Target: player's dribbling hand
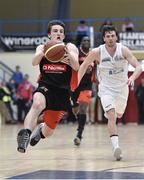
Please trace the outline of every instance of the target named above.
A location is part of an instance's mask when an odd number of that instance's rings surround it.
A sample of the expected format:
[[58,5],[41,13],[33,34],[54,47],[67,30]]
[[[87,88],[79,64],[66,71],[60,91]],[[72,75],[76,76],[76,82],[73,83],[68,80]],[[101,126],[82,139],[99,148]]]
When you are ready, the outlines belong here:
[[130,76],[127,83],[128,85],[129,86],[134,87],[134,78],[131,76]]
[[63,60],[60,62],[66,63],[64,64],[70,65],[70,56],[69,51],[66,45],[65,50],[65,54]]

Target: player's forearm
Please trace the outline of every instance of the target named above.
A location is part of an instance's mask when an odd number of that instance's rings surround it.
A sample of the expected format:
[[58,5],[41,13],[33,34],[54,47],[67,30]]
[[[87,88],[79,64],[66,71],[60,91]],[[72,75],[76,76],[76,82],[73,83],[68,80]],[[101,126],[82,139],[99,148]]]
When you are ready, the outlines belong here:
[[70,64],[72,68],[76,71],[78,71],[79,67],[78,57],[76,57],[76,55],[72,53],[70,53]]
[[133,72],[132,76],[134,80],[138,78],[142,72],[142,68],[141,65],[137,65],[139,66],[136,66],[134,73]]

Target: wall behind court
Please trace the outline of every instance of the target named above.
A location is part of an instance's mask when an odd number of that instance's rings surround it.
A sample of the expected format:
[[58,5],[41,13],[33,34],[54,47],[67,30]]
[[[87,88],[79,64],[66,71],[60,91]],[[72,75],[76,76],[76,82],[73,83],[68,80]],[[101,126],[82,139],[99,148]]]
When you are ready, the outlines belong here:
[[[71,0],[71,6],[70,17],[73,18],[116,18],[135,17],[144,17],[143,9],[144,5],[144,0]],[[100,23],[92,24],[95,26],[95,30],[99,30],[99,26],[101,25],[101,21]],[[118,22],[114,24],[119,28],[121,26],[122,22]],[[143,21],[141,21],[137,23],[140,23],[141,25],[143,31],[144,29],[144,25]]]
[[[52,17],[55,5],[54,7],[54,4],[55,0],[13,0],[1,0],[0,11],[0,20],[5,20],[6,23],[9,20],[19,20],[21,21],[16,24],[16,23],[13,24],[11,23],[7,25],[3,24],[3,31],[8,32],[16,32],[14,31],[21,32],[38,32],[43,28],[41,24],[37,23],[31,23],[23,24],[24,20],[36,20],[46,19],[46,20]],[[44,27],[45,29],[47,28],[45,27]]]
[[[144,16],[143,12],[144,2],[143,0],[70,0],[70,17],[73,18],[87,18],[108,17],[126,17],[124,16],[136,17],[134,16],[142,17]],[[0,13],[0,19],[4,20],[15,19],[46,19],[51,17],[55,8],[57,0],[27,0],[23,1],[17,0],[1,0]]]
[[19,0],[1,0],[0,11],[0,19],[5,20],[9,20],[11,19],[16,20],[21,19],[19,20],[28,19],[39,19],[48,18],[50,17],[52,13],[55,0],[23,0],[25,1]]
[[[104,18],[108,17],[112,18],[117,17],[121,18],[124,17],[144,17],[143,9],[144,5],[144,0],[70,0],[70,18]],[[27,0],[23,1],[17,0],[1,0],[0,13],[0,19],[3,20],[7,20],[12,19],[10,20],[39,19],[51,19],[55,13],[53,12],[55,11],[58,0]],[[33,29],[30,23],[28,26],[22,26],[22,23],[21,26],[21,30],[25,31],[26,30],[32,31],[36,29],[39,30],[41,27],[41,25],[34,25],[33,23]],[[14,28],[12,23],[8,28],[12,31],[15,27]],[[99,25],[102,23],[99,23],[95,25],[96,30],[99,29]],[[144,30],[144,22],[139,22],[143,25],[142,29]],[[72,27],[78,24],[76,23],[75,22],[72,26]],[[119,27],[119,22],[118,24],[116,23]]]
[[70,11],[71,17],[76,18],[82,17],[85,18],[91,18],[110,17],[123,17],[128,16],[133,17],[137,16],[142,17],[144,16],[143,9],[144,5],[144,1],[142,0],[71,0],[71,13]]

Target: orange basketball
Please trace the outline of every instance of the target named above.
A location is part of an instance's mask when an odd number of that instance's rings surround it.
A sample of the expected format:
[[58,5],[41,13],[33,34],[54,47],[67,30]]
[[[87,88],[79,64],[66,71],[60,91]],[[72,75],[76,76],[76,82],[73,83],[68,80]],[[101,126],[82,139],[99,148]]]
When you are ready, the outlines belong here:
[[64,57],[65,51],[65,45],[64,43],[57,40],[49,40],[44,46],[44,53],[47,60],[54,62],[58,62]]

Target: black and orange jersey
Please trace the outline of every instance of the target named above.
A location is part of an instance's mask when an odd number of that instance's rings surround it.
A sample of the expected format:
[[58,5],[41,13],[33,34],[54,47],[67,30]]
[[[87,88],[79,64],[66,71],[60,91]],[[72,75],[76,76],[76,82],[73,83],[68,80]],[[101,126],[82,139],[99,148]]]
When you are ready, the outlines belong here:
[[44,57],[43,57],[39,65],[40,71],[40,77],[38,83],[41,84],[45,84],[46,86],[50,86],[65,89],[70,89],[70,86],[72,74],[72,68],[68,65],[61,62],[54,63],[49,61]]
[[70,85],[71,78],[72,74],[72,68],[68,65],[61,62],[54,63],[49,61],[44,57],[43,57],[39,65],[40,71],[40,75],[39,84],[41,83],[46,85],[56,87],[58,88],[69,89]]
[[[89,66],[87,70],[80,83],[78,88],[81,90],[91,90],[92,86],[92,76],[94,72],[93,71],[93,67],[91,66]],[[80,66],[82,64],[88,54],[89,53],[85,53],[80,46],[79,51],[79,60]]]

